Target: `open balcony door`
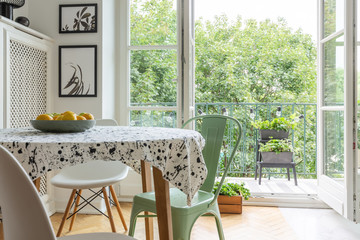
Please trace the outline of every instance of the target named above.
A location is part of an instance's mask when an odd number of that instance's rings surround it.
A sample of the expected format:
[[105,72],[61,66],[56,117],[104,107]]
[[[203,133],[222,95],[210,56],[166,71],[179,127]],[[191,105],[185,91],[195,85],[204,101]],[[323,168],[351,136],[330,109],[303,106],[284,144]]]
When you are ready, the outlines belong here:
[[358,115],[357,96],[357,37],[356,30],[357,0],[318,0],[318,19],[319,24],[318,55],[318,127],[318,196],[337,212],[352,221],[359,222],[359,193],[358,189],[359,183],[358,171],[357,122]]

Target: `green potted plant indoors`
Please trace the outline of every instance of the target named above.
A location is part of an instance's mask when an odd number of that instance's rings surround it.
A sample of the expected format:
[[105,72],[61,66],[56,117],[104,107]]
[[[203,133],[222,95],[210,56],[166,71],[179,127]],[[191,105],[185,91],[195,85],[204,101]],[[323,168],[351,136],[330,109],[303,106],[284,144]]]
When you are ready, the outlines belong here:
[[283,139],[288,138],[290,130],[295,128],[296,124],[294,120],[295,116],[291,114],[290,119],[287,119],[283,117],[275,118],[271,121],[267,120],[261,121],[262,120],[257,120],[252,123],[253,126],[260,131],[260,136],[262,140],[269,140],[270,138],[271,137],[275,139]]
[[260,143],[260,147],[259,151],[261,155],[262,159],[263,162],[268,163],[291,163],[293,154],[292,150],[292,146],[291,142],[287,139],[271,139],[265,143]]
[[[219,207],[220,213],[242,213],[242,199],[248,200],[250,196],[250,192],[248,188],[245,187],[245,183],[234,183],[224,182],[222,186],[221,187],[219,195],[217,199]],[[216,182],[214,186],[213,193],[217,190],[219,186],[219,182]]]

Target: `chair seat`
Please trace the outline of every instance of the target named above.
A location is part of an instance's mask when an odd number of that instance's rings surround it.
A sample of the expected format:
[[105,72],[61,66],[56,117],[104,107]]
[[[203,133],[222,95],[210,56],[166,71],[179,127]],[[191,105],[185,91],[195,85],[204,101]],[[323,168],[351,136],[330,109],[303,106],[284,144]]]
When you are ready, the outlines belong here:
[[122,235],[115,233],[91,233],[87,234],[81,234],[73,235],[57,238],[59,240],[135,240],[135,238],[124,235]]
[[[177,188],[170,188],[170,200],[172,212],[178,212],[175,214],[184,215],[188,215],[189,213],[206,211],[208,209],[208,205],[212,200],[214,198],[214,194],[205,191],[199,190],[193,198],[190,206],[187,205],[187,196]],[[138,194],[134,197],[134,205],[141,206],[141,208],[156,213],[155,198],[155,192],[146,192]]]
[[63,188],[74,189],[85,189],[103,187],[109,186],[114,184],[118,182],[126,177],[128,172],[128,167],[122,163],[118,161],[106,161],[99,160],[95,161],[91,161],[83,164],[80,164],[62,169],[59,174],[52,178],[51,182],[54,186]]

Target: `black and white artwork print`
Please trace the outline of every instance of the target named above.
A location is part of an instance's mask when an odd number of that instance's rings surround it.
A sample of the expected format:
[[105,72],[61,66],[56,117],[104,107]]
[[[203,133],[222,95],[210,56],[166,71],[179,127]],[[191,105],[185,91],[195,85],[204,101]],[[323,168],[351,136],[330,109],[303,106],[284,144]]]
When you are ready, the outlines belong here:
[[76,46],[59,46],[59,97],[97,97],[97,45],[78,45]]
[[69,4],[65,5],[59,5],[59,33],[92,33],[97,32],[97,4]]

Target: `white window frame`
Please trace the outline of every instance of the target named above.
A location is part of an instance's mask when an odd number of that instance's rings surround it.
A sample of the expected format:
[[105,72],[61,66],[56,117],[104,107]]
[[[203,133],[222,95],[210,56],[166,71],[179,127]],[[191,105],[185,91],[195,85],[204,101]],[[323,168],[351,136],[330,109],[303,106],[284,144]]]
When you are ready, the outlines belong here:
[[[177,0],[177,45],[162,45],[130,46],[130,0],[125,0],[120,3],[120,37],[121,46],[126,46],[126,49],[120,49],[120,65],[119,69],[120,83],[120,95],[118,100],[120,103],[119,112],[117,115],[121,125],[130,125],[130,112],[135,110],[176,111],[177,123],[178,128],[187,119],[194,115],[194,105],[195,105],[193,72],[194,70],[194,59],[190,60],[191,57],[194,58],[194,54],[188,54],[194,51],[194,28],[189,26],[194,26],[193,4],[193,0]],[[177,99],[176,106],[131,106],[130,99],[130,52],[136,50],[169,50],[177,50]]]

